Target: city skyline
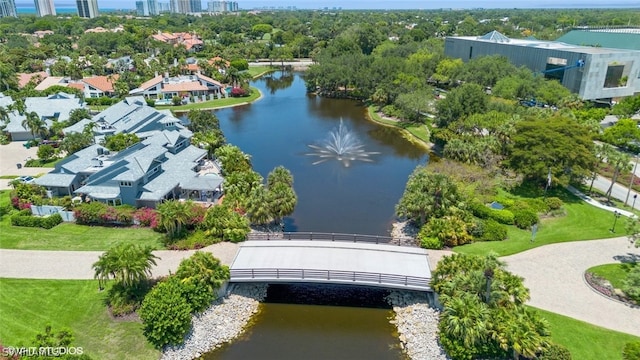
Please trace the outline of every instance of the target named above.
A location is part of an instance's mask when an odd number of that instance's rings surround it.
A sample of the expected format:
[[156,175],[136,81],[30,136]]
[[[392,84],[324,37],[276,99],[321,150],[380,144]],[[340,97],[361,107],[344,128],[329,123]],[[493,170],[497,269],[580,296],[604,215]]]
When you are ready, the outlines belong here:
[[[489,1],[491,0],[479,1],[456,0],[447,2],[445,7],[442,2],[430,2],[410,0],[401,2],[388,0],[352,1],[347,3],[335,0],[316,1],[312,0],[285,0],[276,2],[264,0],[248,0],[239,2],[240,9],[269,8],[281,8],[294,7],[298,9],[329,9],[340,8],[344,10],[359,9],[381,10],[430,9],[451,8],[455,9],[490,8],[506,8],[510,9],[517,8],[636,8],[640,7],[638,0],[619,0],[607,3],[601,0],[571,0],[560,3],[547,0],[542,0],[524,3],[519,3],[516,7],[512,1],[501,0]],[[98,7],[108,9],[136,9],[136,0],[115,0],[111,1],[99,0]],[[71,7],[76,5],[75,1],[63,0],[55,2],[56,7]],[[16,1],[16,7],[34,7],[34,1]],[[202,0],[203,10],[206,9],[206,0]]]

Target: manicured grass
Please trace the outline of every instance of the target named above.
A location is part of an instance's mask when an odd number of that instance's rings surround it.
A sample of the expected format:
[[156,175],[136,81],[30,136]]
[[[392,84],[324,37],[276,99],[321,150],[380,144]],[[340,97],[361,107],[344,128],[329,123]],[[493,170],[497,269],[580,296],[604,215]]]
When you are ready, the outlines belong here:
[[588,269],[587,272],[590,272],[609,281],[614,287],[614,288],[621,289],[623,285],[623,282],[626,278],[628,274],[635,266],[639,266],[638,263],[616,263],[614,264],[606,264],[593,267]]
[[186,105],[176,106],[163,105],[155,107],[159,110],[169,109],[175,112],[186,112],[190,110],[211,110],[219,108],[234,106],[252,102],[261,97],[260,91],[256,88],[252,87],[252,93],[249,97],[228,98],[218,99],[204,102],[192,103]]
[[33,159],[23,165],[26,167],[34,167],[53,168],[59,162],[63,160],[63,158],[55,158],[47,161],[44,161],[40,159]]
[[534,241],[531,241],[531,231],[518,229],[514,226],[508,226],[508,239],[500,242],[478,242],[454,248],[454,251],[462,253],[482,255],[493,251],[502,256],[510,255],[536,247],[554,243],[582,240],[586,240],[624,236],[624,218],[619,219],[616,228],[616,233],[610,232],[614,219],[613,213],[589,205],[563,189],[549,191],[549,196],[556,196],[562,198],[566,212],[565,216],[541,219]]
[[535,308],[531,308],[540,313],[549,323],[552,341],[568,348],[572,355],[572,359],[587,360],[622,360],[622,350],[625,344],[632,341],[640,341],[639,337],[606,329],[564,316],[554,313]]
[[374,106],[368,106],[368,112],[369,118],[373,121],[381,124],[398,128],[403,130],[409,133],[416,139],[425,145],[430,146],[430,133],[426,125],[422,124],[407,122],[400,122],[382,118],[376,111]]
[[[42,250],[106,250],[119,242],[131,242],[143,245],[148,245],[157,249],[162,248],[162,235],[146,228],[116,228],[78,225],[70,223],[63,223],[49,230],[39,228],[21,227],[15,227],[10,225],[10,216],[4,216],[0,221],[0,248],[7,249]],[[0,196],[0,205],[9,204],[9,191],[1,191]]]
[[35,335],[44,331],[46,325],[50,324],[56,332],[65,327],[71,329],[75,339],[71,346],[82,347],[84,352],[95,359],[159,359],[159,353],[147,342],[142,333],[142,324],[138,321],[112,320],[104,303],[106,291],[98,292],[98,281],[72,280],[50,280],[8,279],[0,278],[0,318],[2,322],[0,329],[0,344],[7,346],[32,346]]
[[254,78],[256,78],[270,72],[276,71],[277,69],[268,65],[260,65],[256,66],[250,66],[248,70],[245,70]]

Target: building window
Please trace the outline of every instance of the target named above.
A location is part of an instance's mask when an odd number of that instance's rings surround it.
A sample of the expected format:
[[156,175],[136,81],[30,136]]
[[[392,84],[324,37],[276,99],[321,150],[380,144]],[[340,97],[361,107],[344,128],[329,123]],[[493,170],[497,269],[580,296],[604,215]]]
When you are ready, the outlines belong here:
[[120,184],[121,187],[132,187],[132,182],[128,181],[121,181]]
[[626,76],[623,76],[625,66],[623,64],[611,63],[607,66],[607,70],[603,87],[606,88],[613,88],[626,86],[626,83],[628,79]]

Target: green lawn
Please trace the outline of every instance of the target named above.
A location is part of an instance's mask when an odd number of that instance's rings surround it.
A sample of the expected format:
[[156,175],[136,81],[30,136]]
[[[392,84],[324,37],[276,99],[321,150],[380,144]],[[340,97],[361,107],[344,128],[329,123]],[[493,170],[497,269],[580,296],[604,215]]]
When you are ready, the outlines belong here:
[[541,219],[535,239],[531,242],[531,231],[518,229],[514,226],[508,226],[508,239],[500,242],[478,242],[454,248],[456,252],[471,254],[483,255],[493,251],[502,256],[510,255],[536,247],[553,243],[624,236],[624,217],[617,220],[616,233],[610,233],[614,220],[614,214],[587,204],[563,189],[549,191],[549,196],[557,196],[563,199],[566,212],[565,216]]
[[408,122],[402,122],[385,119],[378,115],[375,109],[375,106],[368,106],[368,112],[369,118],[373,121],[381,124],[398,128],[403,130],[409,133],[415,138],[424,144],[430,145],[430,133],[426,125]]
[[228,98],[218,99],[204,102],[192,103],[186,105],[176,106],[164,105],[155,107],[159,110],[169,109],[175,112],[186,112],[190,110],[210,110],[253,102],[262,96],[258,88],[252,87],[252,93],[249,97]]
[[606,329],[564,316],[536,308],[532,308],[543,316],[550,324],[551,337],[553,341],[568,348],[572,355],[572,359],[583,360],[622,360],[622,349],[627,342],[636,341],[640,341],[639,337]]
[[616,263],[614,264],[606,264],[593,267],[588,269],[587,272],[590,272],[609,281],[614,287],[614,288],[621,289],[623,285],[623,282],[626,278],[629,272],[636,266],[638,266],[638,263]]
[[268,65],[261,65],[257,66],[250,66],[246,73],[250,74],[252,78],[256,78],[261,76],[267,73],[272,72],[276,70],[275,68]]
[[[78,225],[70,223],[63,223],[49,230],[37,228],[11,226],[9,216],[4,216],[0,221],[0,248],[7,249],[42,250],[105,250],[120,242],[132,242],[153,247],[157,249],[162,248],[162,235],[146,228],[116,228]],[[9,203],[9,191],[0,191],[0,206]]]
[[33,339],[37,333],[42,332],[47,324],[52,325],[54,331],[59,331],[63,326],[72,329],[75,340],[71,345],[82,347],[84,352],[95,359],[159,359],[159,352],[152,347],[143,336],[141,322],[135,321],[112,320],[104,303],[106,291],[98,292],[98,281],[72,280],[44,280],[10,279],[0,278],[0,318],[2,322],[0,329],[0,344],[7,346],[32,346]]

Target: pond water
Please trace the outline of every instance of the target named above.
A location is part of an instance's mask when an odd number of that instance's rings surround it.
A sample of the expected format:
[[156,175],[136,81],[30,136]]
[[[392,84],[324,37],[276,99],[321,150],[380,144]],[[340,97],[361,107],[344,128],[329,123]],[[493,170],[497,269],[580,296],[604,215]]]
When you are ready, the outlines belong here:
[[[246,106],[215,111],[227,140],[251,156],[254,169],[265,177],[276,166],[283,165],[293,173],[298,204],[294,213],[285,220],[285,231],[335,232],[388,235],[394,218],[394,208],[402,194],[408,177],[415,167],[428,161],[427,152],[404,138],[397,130],[372,123],[366,117],[366,108],[354,101],[322,98],[306,93],[304,82],[299,74],[276,73],[253,82],[265,95],[261,100]],[[281,285],[270,285],[267,300],[260,305],[260,311],[246,333],[234,342],[204,356],[206,360],[287,359],[367,359],[395,360],[404,359],[394,326],[388,322],[394,313],[384,304],[384,291],[371,289],[357,290],[331,289],[325,287],[320,291]]]
[[[253,168],[265,177],[275,166],[282,165],[291,171],[294,177],[294,187],[298,197],[298,204],[293,215],[285,219],[285,231],[337,232],[382,235],[388,235],[394,218],[394,208],[402,194],[409,175],[417,165],[426,163],[429,157],[424,149],[411,143],[397,130],[375,124],[366,118],[366,108],[357,102],[347,100],[322,98],[306,93],[304,81],[299,74],[275,73],[252,83],[265,94],[262,99],[249,105],[219,110],[215,112],[220,120],[220,125],[228,141],[252,156]],[[349,156],[339,156],[335,154],[318,154],[318,148],[326,150],[328,145],[347,144],[357,142],[359,154],[351,152]],[[342,121],[343,133],[349,136],[337,136]]]

